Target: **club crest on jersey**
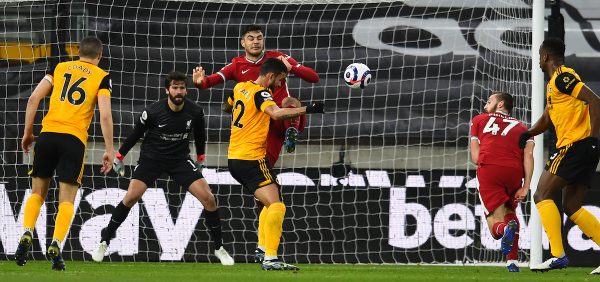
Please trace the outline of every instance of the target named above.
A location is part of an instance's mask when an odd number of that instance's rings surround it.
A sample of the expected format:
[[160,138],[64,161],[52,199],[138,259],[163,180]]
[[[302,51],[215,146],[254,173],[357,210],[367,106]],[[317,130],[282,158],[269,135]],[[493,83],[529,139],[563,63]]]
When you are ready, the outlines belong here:
[[188,120],[186,124],[186,129],[190,129],[191,125],[191,120]]
[[147,112],[145,111],[143,111],[140,118],[140,122],[143,124],[145,124],[145,122],[147,118]]
[[272,101],[273,100],[272,96],[269,92],[263,91],[261,94],[261,95],[265,101],[270,100]]

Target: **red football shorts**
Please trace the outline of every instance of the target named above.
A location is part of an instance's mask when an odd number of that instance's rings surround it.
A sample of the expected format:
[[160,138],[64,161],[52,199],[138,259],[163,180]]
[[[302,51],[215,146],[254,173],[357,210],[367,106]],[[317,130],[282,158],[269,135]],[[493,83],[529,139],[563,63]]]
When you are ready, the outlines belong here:
[[486,217],[503,204],[515,210],[518,204],[515,200],[515,195],[518,189],[522,187],[523,176],[524,172],[520,169],[495,165],[480,165],[477,170],[477,177],[479,184],[479,193],[480,199],[484,207],[484,210]]

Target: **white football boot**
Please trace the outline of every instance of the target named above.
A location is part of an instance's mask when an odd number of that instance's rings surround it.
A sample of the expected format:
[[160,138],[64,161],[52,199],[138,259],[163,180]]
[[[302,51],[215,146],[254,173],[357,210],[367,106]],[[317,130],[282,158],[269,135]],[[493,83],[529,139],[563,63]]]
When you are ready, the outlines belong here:
[[215,250],[215,253],[214,253],[220,261],[222,265],[229,266],[234,265],[234,261],[233,259],[223,247],[222,245],[218,250]]
[[105,255],[106,251],[108,247],[106,241],[101,241],[103,242],[100,242],[92,254],[92,259],[97,262],[102,262]]

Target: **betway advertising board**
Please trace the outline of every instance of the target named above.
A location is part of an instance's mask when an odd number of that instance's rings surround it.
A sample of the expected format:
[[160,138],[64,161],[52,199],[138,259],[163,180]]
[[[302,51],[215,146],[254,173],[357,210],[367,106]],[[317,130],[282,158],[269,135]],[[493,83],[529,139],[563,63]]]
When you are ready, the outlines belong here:
[[[499,241],[493,240],[487,228],[477,193],[477,184],[473,171],[437,170],[429,171],[359,170],[341,178],[332,176],[329,169],[280,170],[278,176],[287,210],[280,253],[287,260],[298,262],[324,263],[415,263],[428,262],[447,263],[485,261],[501,261]],[[189,193],[172,182],[163,179],[147,190],[140,203],[134,206],[110,246],[110,261],[215,261],[210,239],[203,222],[201,204]],[[66,259],[90,260],[90,253],[99,241],[101,229],[107,225],[112,211],[125,194],[128,180],[123,178],[94,176],[85,178],[75,202],[76,212],[62,253]],[[223,221],[224,243],[238,262],[251,261],[256,241],[257,212],[253,198],[237,183],[225,169],[208,168],[203,172],[218,200]],[[0,258],[12,259],[22,232],[23,202],[31,193],[26,166],[3,166],[4,176],[0,185]],[[600,249],[571,222],[565,219],[563,229],[565,247],[573,265],[595,265]],[[57,191],[51,188],[47,203],[43,206],[36,228],[33,258],[42,260],[53,233]],[[529,210],[527,203],[519,207],[521,259],[527,260],[527,251],[530,247]],[[584,205],[596,216],[600,216],[599,190],[591,189]],[[100,167],[86,167],[86,174],[91,175]],[[544,238],[544,249],[548,251],[548,241]],[[600,184],[597,177],[593,186]]]

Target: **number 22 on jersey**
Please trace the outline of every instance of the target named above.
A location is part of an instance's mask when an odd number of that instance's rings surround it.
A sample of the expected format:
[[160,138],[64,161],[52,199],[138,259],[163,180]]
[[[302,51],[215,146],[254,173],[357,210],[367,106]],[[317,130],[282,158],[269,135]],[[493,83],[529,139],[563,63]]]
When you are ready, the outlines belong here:
[[[483,130],[482,133],[486,133],[491,132],[492,135],[497,135],[500,130],[500,126],[496,123],[496,118],[494,117],[490,117]],[[501,122],[505,123],[509,123],[508,124],[501,133],[501,136],[506,136],[512,128],[519,124],[519,120],[509,119],[502,119]]]

